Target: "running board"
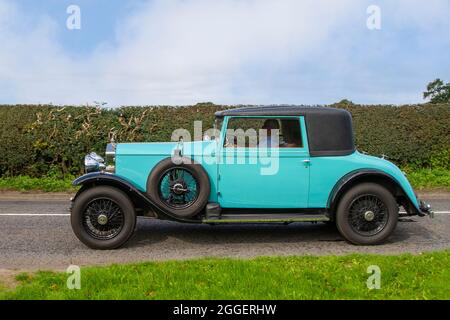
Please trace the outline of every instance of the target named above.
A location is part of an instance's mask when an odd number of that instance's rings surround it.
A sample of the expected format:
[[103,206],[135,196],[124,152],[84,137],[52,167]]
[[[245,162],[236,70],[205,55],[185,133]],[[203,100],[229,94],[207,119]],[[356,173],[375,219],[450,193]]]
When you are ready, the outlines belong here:
[[305,222],[323,222],[330,221],[330,219],[327,215],[323,214],[298,214],[293,213],[289,214],[223,214],[217,217],[212,217],[203,219],[202,222],[208,224],[233,223],[282,223]]

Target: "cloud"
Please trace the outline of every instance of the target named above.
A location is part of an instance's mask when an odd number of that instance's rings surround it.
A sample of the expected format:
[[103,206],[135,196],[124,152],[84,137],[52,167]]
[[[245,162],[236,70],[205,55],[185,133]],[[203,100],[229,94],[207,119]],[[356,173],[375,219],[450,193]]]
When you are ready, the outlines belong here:
[[6,96],[17,102],[30,102],[49,101],[49,93],[64,85],[63,83],[68,80],[67,76],[71,71],[71,62],[66,56],[55,40],[55,22],[46,17],[41,17],[37,23],[34,22],[25,15],[21,14],[10,1],[0,1],[0,42],[2,46],[0,53],[0,99]]
[[[58,46],[55,35],[57,31],[51,21],[41,19],[27,31],[21,30],[20,23],[13,23],[0,34],[3,43],[8,43],[8,50],[2,54],[1,67],[7,69],[2,73],[1,80],[12,84],[14,97],[22,102],[81,103],[100,99],[115,104],[147,104],[160,103],[181,104],[199,101],[227,101],[238,102],[238,97],[233,96],[236,84],[243,80],[250,81],[245,75],[245,69],[261,67],[266,70],[287,66],[289,62],[301,59],[302,55],[312,54],[339,18],[339,13],[348,8],[349,1],[327,1],[319,5],[314,1],[208,1],[155,1],[143,6],[140,12],[128,18],[117,26],[117,44],[112,52],[104,44],[84,61],[72,61]],[[9,16],[14,21],[21,21],[27,17],[15,10],[11,3],[3,1],[2,17]]]
[[[59,25],[49,17],[29,17],[26,12],[21,12],[10,0],[0,0],[0,102],[31,103],[82,104],[105,100],[111,105],[187,104],[205,101],[220,103],[328,103],[340,98],[354,98],[363,102],[376,102],[390,97],[393,102],[408,102],[417,98],[416,82],[410,86],[387,81],[380,72],[380,65],[387,64],[385,56],[396,50],[396,33],[409,28],[408,23],[426,34],[434,32],[433,41],[443,33],[435,31],[447,23],[445,19],[450,11],[445,1],[433,0],[426,5],[413,6],[411,1],[400,0],[399,5],[393,5],[391,1],[379,2],[389,17],[383,16],[383,24],[392,28],[390,33],[385,31],[376,36],[369,34],[365,26],[367,2],[354,0],[299,1],[295,0],[220,0],[216,1],[198,0],[157,0],[146,3],[117,23],[115,43],[101,43],[89,55],[78,58],[66,52],[58,41]],[[380,41],[384,41],[384,46],[379,53],[372,50]],[[83,29],[76,32],[96,32],[92,30]]]
[[[119,49],[110,57],[111,61],[121,61],[111,69],[111,63],[106,67],[110,71],[105,73],[105,81],[112,87],[120,87],[134,93],[137,100],[143,102],[151,97],[159,103],[187,103],[196,101],[229,101],[238,102],[238,97],[232,97],[235,86],[243,81],[250,81],[246,74],[249,69],[263,70],[266,75],[275,69],[286,67],[318,49],[330,30],[342,16],[342,12],[348,7],[349,1],[329,1],[318,6],[316,1],[267,1],[165,1],[150,5],[141,12],[127,21],[119,34]],[[124,74],[129,74],[129,82],[124,88],[120,77]]]

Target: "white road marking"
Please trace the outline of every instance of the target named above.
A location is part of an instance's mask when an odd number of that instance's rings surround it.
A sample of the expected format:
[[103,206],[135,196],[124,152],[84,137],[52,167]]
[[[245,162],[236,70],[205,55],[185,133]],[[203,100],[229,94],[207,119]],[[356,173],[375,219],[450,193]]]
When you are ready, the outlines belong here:
[[[433,213],[438,214],[450,214],[450,211],[433,211]],[[401,214],[405,214],[407,212],[402,211],[398,212]]]
[[0,213],[0,216],[70,216],[70,214],[43,214],[25,213]]

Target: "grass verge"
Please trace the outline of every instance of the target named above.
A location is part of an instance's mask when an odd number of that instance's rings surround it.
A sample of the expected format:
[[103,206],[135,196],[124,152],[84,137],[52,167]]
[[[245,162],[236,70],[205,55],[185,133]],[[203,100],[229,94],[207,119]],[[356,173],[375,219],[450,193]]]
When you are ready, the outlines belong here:
[[[81,290],[67,290],[66,282],[69,275],[64,273],[40,272],[33,274],[21,274],[16,278],[20,283],[16,288],[0,293],[0,299],[272,299],[450,299],[450,251],[414,255],[407,254],[395,256],[372,255],[277,257],[263,257],[250,260],[222,259],[212,258],[195,260],[158,262],[102,267],[89,267],[81,269]],[[368,266],[379,266],[381,273],[381,289],[367,289]]]
[[443,188],[450,188],[450,170],[442,168],[443,169],[426,169],[406,170],[408,179],[414,188],[420,190],[420,189]]
[[18,176],[16,177],[4,177],[0,178],[0,190],[5,191],[19,191],[23,192],[32,191],[57,192],[69,192],[74,191],[77,189],[71,185],[74,177],[67,177],[62,179],[55,177],[48,177],[34,178],[26,176]]

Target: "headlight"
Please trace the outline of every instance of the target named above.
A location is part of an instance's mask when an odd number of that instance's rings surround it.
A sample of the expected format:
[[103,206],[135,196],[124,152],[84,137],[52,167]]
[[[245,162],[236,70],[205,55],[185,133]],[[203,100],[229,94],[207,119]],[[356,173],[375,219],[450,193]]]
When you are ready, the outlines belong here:
[[100,171],[105,170],[106,167],[104,163],[104,159],[100,156],[94,152],[91,152],[91,153],[85,156],[85,160],[84,161],[85,165],[85,169],[87,173]]

